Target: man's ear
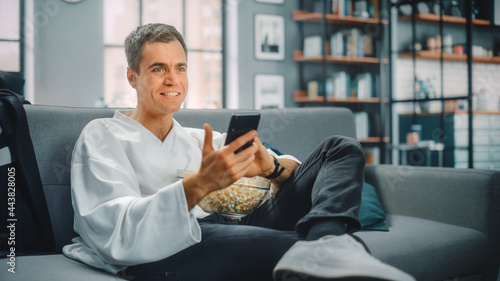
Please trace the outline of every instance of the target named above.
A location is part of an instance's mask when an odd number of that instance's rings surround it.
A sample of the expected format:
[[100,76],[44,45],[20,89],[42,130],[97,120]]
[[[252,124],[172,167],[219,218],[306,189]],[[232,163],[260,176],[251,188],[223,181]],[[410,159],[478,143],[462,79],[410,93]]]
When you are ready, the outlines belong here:
[[135,89],[136,89],[136,84],[137,74],[131,67],[127,67],[127,78],[131,86]]

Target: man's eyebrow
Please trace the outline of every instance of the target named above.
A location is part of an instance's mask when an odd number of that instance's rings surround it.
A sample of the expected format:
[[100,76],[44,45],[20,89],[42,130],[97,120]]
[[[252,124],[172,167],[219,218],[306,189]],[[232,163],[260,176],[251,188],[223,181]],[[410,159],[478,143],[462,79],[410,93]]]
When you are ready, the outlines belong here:
[[160,67],[166,66],[166,64],[161,62],[155,62],[153,63],[146,68],[149,69],[155,67],[162,66]]
[[[167,65],[166,63],[159,62],[155,62],[153,63],[146,68],[149,69],[155,67],[163,67]],[[181,62],[176,64],[177,67],[187,67],[187,63],[183,62]]]

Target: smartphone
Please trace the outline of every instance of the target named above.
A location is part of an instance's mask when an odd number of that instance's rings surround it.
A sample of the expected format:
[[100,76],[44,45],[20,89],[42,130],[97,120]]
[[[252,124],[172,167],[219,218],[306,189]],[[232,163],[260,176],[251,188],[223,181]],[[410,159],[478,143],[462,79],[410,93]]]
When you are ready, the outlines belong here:
[[[226,145],[230,143],[239,137],[252,130],[257,130],[260,119],[260,113],[236,113],[232,115],[227,133],[227,137],[225,143]],[[238,153],[252,145],[253,141],[252,139],[234,152]]]

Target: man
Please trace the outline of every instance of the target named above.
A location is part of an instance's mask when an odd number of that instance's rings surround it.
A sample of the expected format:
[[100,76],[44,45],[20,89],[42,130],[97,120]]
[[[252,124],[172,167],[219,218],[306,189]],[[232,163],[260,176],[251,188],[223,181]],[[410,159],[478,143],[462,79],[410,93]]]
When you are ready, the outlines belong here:
[[[215,133],[207,123],[202,129],[184,128],[173,119],[173,114],[179,110],[188,90],[186,46],[182,37],[172,26],[161,24],[150,24],[136,29],[126,38],[125,47],[128,63],[127,76],[131,86],[137,90],[138,102],[136,109],[128,113],[116,112],[113,118],[94,120],[86,126],[75,146],[72,162],[72,194],[75,213],[75,230],[80,236],[62,250],[65,255],[95,267],[135,280],[270,280],[285,280],[295,276],[301,280],[319,278],[323,280],[362,277],[372,280],[414,280],[410,276],[371,257],[360,242],[346,233],[360,228],[357,216],[364,169],[364,157],[359,144],[351,138],[333,137],[322,143],[303,164],[290,156],[276,158],[265,149],[254,130],[224,146],[225,134]],[[210,192],[227,187],[240,177],[267,176],[278,189],[277,193],[251,214],[239,220],[233,220],[216,214],[208,215],[196,206],[197,202]],[[181,181],[175,178],[178,169],[196,171]],[[236,149],[253,139],[253,145],[236,154]]]

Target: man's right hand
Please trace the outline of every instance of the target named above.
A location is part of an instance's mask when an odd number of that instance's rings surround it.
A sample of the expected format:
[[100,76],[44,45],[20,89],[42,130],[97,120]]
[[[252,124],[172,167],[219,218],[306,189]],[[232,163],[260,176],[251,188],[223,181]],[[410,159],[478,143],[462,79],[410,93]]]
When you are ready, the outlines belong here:
[[225,188],[233,183],[245,175],[250,165],[254,160],[254,154],[258,151],[258,147],[255,141],[250,147],[236,154],[235,151],[246,143],[256,138],[257,134],[255,130],[249,132],[227,145],[218,150],[214,150],[212,143],[212,127],[208,124],[204,124],[205,136],[202,151],[202,159],[200,167],[197,172],[183,179],[183,184],[189,209],[193,208],[205,195],[213,191]]

